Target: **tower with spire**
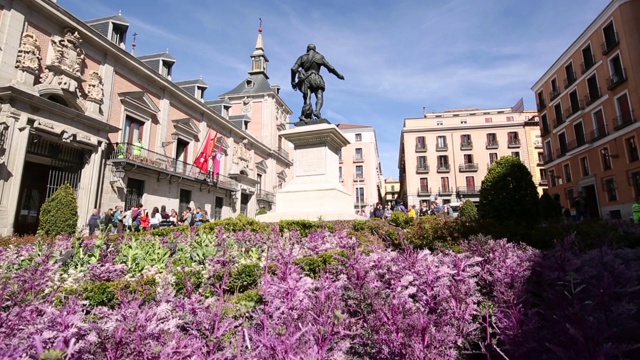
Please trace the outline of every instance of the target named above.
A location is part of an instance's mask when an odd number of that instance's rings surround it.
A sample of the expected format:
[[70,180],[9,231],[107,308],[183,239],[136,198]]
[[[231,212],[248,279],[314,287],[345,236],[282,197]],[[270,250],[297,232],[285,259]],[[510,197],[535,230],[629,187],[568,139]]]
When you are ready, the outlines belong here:
[[258,30],[258,33],[255,50],[251,55],[252,62],[251,63],[251,69],[248,74],[263,74],[268,80],[267,67],[268,59],[264,51],[262,32],[262,20],[260,17],[260,26]]

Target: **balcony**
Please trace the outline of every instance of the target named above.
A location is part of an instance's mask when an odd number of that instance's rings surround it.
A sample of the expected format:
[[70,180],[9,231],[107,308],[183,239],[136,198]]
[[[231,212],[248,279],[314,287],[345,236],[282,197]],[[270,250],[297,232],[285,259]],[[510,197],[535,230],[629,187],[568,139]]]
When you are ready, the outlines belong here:
[[430,187],[419,187],[417,191],[417,195],[420,196],[429,196],[433,193],[432,192]]
[[595,64],[596,63],[595,58],[592,54],[591,57],[586,60],[588,61],[583,62],[581,65],[581,73],[584,74],[592,68]]
[[549,92],[550,102],[553,102],[560,94],[560,93],[559,89],[554,89]]
[[360,163],[364,162],[364,158],[363,154],[355,154],[353,161],[355,163]]
[[541,132],[541,136],[543,137],[549,134],[550,132],[549,125],[543,122],[542,125]]
[[619,69],[619,73],[612,74],[608,79],[607,77],[607,87],[608,91],[613,89],[627,80],[626,73],[624,69],[625,68]]
[[499,146],[499,144],[497,140],[493,140],[491,141],[487,141],[486,144],[486,149],[497,149]]
[[540,113],[541,112],[546,108],[546,104],[544,100],[543,101],[539,101],[537,105],[537,109]]
[[476,195],[480,193],[480,188],[482,187],[476,186],[460,186],[457,188],[457,192],[461,195]]
[[278,148],[278,153],[283,157],[287,159],[290,159],[288,151],[281,147]]
[[460,144],[460,150],[472,150],[473,148],[473,143],[470,141],[465,141]]
[[564,118],[567,119],[571,118],[574,115],[578,113],[585,108],[582,104],[582,101],[578,101],[578,103],[572,105],[564,109]]
[[416,144],[415,148],[415,152],[427,152],[427,148],[426,144]]
[[592,130],[588,135],[588,142],[591,143],[595,142],[607,136],[607,135],[606,125],[604,128]]
[[521,142],[519,138],[512,138],[508,140],[508,148],[517,148],[521,147]]
[[566,147],[567,148],[567,152],[569,152],[578,148],[584,145],[586,145],[586,142],[583,137],[582,139],[578,140],[576,139],[568,141]]
[[453,194],[452,188],[450,187],[445,187],[443,188],[439,188],[438,191],[438,195],[449,195]]
[[446,144],[436,144],[436,151],[448,151],[448,144],[444,143]]
[[117,167],[121,167],[126,172],[138,168],[144,168],[158,171],[157,181],[168,179],[170,183],[174,181],[179,181],[183,179],[187,179],[199,182],[203,185],[219,187],[234,191],[238,189],[238,182],[223,175],[219,174],[214,177],[211,172],[205,174],[196,166],[167,156],[130,143],[116,143],[114,147],[110,149],[107,154],[107,161]]
[[574,72],[572,72],[569,77],[565,78],[564,81],[564,86],[565,90],[567,89],[576,82],[577,79]]
[[588,106],[592,104],[596,101],[601,97],[601,93],[598,87],[593,89],[595,91],[591,92],[591,91],[586,95],[585,96],[585,100],[586,106]]
[[364,176],[361,174],[356,174],[353,179],[354,182],[364,182],[365,180]]
[[562,145],[562,143],[560,148],[556,148],[555,153],[558,154],[557,157],[558,159],[563,157],[567,154],[568,150],[567,146],[566,144]]
[[555,160],[553,154],[549,154],[545,152],[544,157],[544,163],[545,165]]
[[256,199],[260,201],[264,201],[272,203],[275,203],[275,195],[274,193],[262,190],[258,190],[256,194]]
[[632,111],[625,114],[616,117],[612,120],[613,124],[614,131],[617,131],[626,127],[636,122],[636,120],[634,116]]
[[438,164],[437,171],[439,173],[446,173],[450,172],[450,164]]
[[537,149],[542,149],[543,145],[542,146],[542,141],[540,140],[535,140],[533,144],[534,144],[534,148]]
[[419,174],[425,174],[429,173],[429,165],[425,164],[418,164],[416,168],[416,173]]
[[538,184],[538,186],[548,186],[548,182],[547,179],[541,179]]
[[609,33],[610,38],[606,39],[607,37],[607,33],[605,33],[605,38],[606,40],[601,44],[602,54],[602,55],[606,55],[614,49],[619,43],[619,39],[617,33],[618,32],[613,32]]
[[459,172],[473,172],[478,171],[478,164],[476,163],[467,163],[463,164],[460,164],[459,167]]

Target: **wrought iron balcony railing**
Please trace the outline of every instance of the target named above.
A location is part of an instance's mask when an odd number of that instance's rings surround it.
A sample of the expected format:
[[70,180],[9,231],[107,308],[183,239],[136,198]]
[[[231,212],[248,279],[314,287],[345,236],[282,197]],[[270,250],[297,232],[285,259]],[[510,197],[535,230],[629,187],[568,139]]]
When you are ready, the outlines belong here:
[[617,73],[612,74],[608,79],[607,77],[607,87],[608,91],[613,89],[627,80],[626,73],[624,68],[620,68]]
[[271,192],[262,190],[258,190],[256,193],[256,196],[257,200],[268,201],[266,202],[274,203],[275,201],[275,194]]
[[437,144],[436,147],[436,151],[447,151],[448,149],[448,144],[444,143],[446,144]]
[[632,111],[625,113],[616,117],[612,120],[614,131],[617,131],[630,125],[636,122],[636,120],[634,116],[633,115],[633,111]]
[[418,187],[418,188],[417,192],[418,196],[429,196],[432,194],[431,189],[430,187]]
[[478,169],[478,164],[476,163],[467,163],[463,164],[460,164],[459,167],[459,171],[462,172],[470,172],[477,171]]
[[466,195],[479,194],[481,186],[460,186],[457,188],[457,192],[462,195]]
[[416,168],[416,173],[419,174],[429,173],[430,167],[429,169],[429,165],[425,164],[418,164]]
[[619,43],[619,39],[617,33],[618,32],[610,32],[608,38],[605,33],[605,41],[601,44],[602,54],[602,55],[606,55],[616,47]]
[[564,84],[565,90],[569,88],[572,84],[574,84],[577,79],[575,75],[575,72],[571,72],[568,77],[564,79]]
[[521,146],[521,140],[518,138],[513,138],[508,140],[508,148],[517,148]]
[[437,172],[440,173],[450,172],[450,164],[438,164],[437,168]]
[[415,148],[415,152],[427,152],[427,145],[425,144],[416,144]]
[[471,141],[465,141],[460,144],[460,150],[472,150],[473,148],[473,142]]
[[499,144],[497,140],[493,140],[491,141],[487,141],[486,144],[486,149],[497,149],[499,146]]

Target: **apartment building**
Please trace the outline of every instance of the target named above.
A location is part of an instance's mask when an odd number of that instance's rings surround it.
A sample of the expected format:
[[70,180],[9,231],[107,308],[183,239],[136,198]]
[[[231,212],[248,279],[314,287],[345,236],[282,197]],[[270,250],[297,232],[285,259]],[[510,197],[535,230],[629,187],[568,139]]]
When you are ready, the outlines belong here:
[[[248,78],[243,82],[249,89],[240,101],[244,107],[253,107],[254,111],[234,113],[239,94],[230,93],[211,102],[204,99],[207,83],[200,79],[173,80],[171,75],[176,59],[168,52],[135,56],[133,44],[127,49],[128,21],[121,14],[82,22],[56,3],[44,0],[0,1],[0,60],[5,66],[0,67],[0,235],[36,232],[41,204],[63,183],[69,183],[77,192],[79,211],[79,226],[85,224],[92,208],[129,207],[141,201],[149,209],[162,206],[180,211],[188,206],[201,207],[215,218],[233,216],[242,212],[252,217],[262,202],[266,206],[273,202],[273,198],[264,198],[260,185],[272,189],[285,180],[292,161],[278,145],[277,133],[287,122],[291,112],[279,96],[277,89],[267,83],[266,56],[258,48],[253,54]],[[216,167],[219,171],[202,171],[193,164],[205,145],[214,147],[216,159],[205,159],[209,169]],[[262,122],[273,129],[273,133],[253,131]],[[257,41],[261,48],[262,41],[260,33]]]
[[410,205],[418,205],[424,201],[430,202],[436,200],[441,204],[458,203],[468,200],[478,202],[481,183],[490,165],[502,156],[511,155],[519,157],[529,169],[538,187],[543,188],[544,184],[540,176],[538,152],[542,153],[539,127],[537,123],[537,112],[523,110],[523,103],[521,99],[517,104],[509,108],[485,109],[460,109],[441,112],[426,113],[420,118],[405,118],[401,134],[399,159],[400,183],[400,197]]
[[353,195],[354,211],[372,205],[383,200],[384,180],[382,176],[375,130],[372,126],[351,124],[335,124],[350,142],[350,144],[344,147],[339,154],[339,178],[344,188]]
[[569,208],[578,191],[582,191],[586,198],[591,218],[626,219],[630,217],[634,197],[640,195],[640,155],[638,149],[639,126],[633,110],[640,104],[639,76],[635,72],[640,70],[640,25],[637,20],[640,16],[640,0],[612,0],[583,32],[564,52],[533,86],[539,112],[544,152],[544,165],[547,175],[550,194],[559,194],[563,206]]
[[394,179],[391,177],[385,179],[385,189],[384,198],[385,204],[391,204],[394,208],[396,204],[396,200],[400,193],[400,183],[399,179]]

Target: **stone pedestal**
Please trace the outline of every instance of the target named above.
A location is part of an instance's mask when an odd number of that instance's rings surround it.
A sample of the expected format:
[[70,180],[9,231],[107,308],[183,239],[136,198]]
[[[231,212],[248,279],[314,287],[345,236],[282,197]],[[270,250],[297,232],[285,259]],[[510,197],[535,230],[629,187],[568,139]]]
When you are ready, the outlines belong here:
[[276,208],[275,212],[257,216],[257,220],[265,222],[275,222],[288,219],[327,220],[347,220],[360,218],[354,210],[352,196],[344,189],[339,180],[339,151],[350,143],[334,124],[315,124],[295,128],[279,132],[283,137],[294,145],[294,178],[282,189],[276,195]]

